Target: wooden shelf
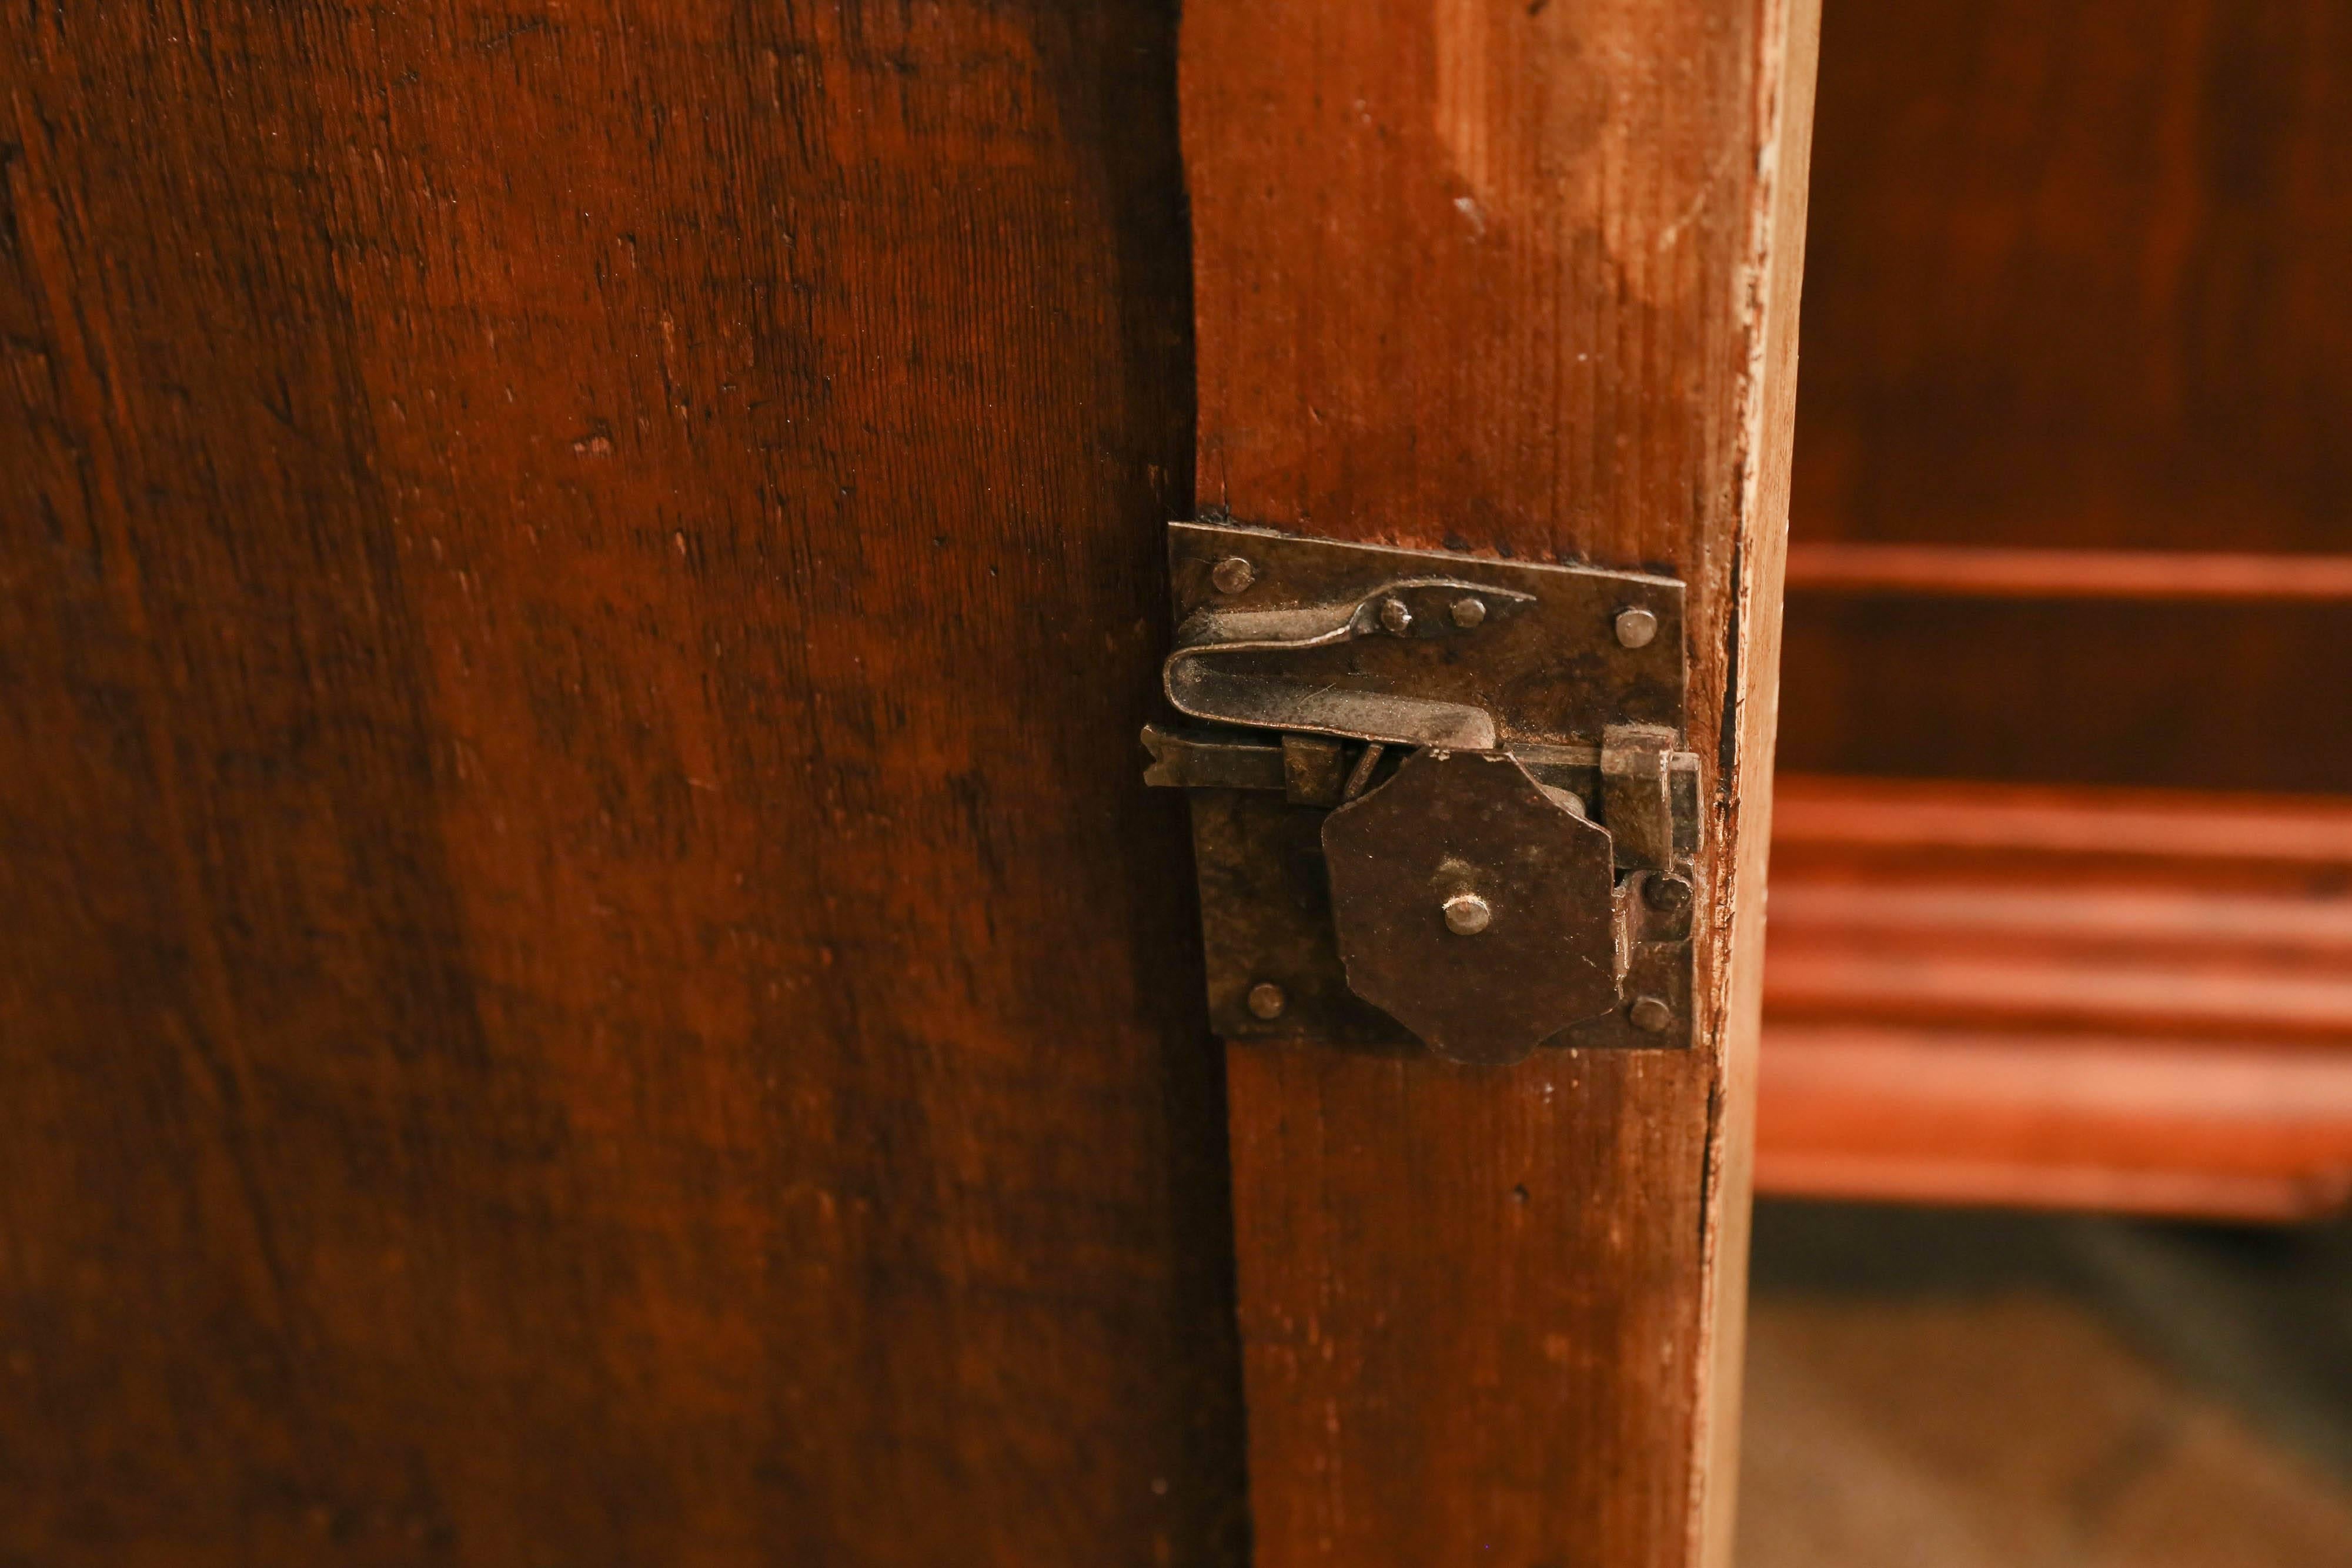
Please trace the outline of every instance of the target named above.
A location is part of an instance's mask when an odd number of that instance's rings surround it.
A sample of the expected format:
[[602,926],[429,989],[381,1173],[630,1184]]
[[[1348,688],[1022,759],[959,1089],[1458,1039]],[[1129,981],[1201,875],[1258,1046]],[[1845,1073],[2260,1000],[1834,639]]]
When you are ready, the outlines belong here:
[[2129,790],[2023,789],[1798,778],[1780,781],[1769,929],[1758,1167],[1760,1189],[1822,1196],[2122,1209],[2278,1220],[2331,1211],[2352,1197],[2352,802]]
[[1817,541],[1790,544],[1786,583],[1791,593],[1885,594],[2007,599],[2352,602],[2352,557],[2327,555],[2001,548],[1934,544]]

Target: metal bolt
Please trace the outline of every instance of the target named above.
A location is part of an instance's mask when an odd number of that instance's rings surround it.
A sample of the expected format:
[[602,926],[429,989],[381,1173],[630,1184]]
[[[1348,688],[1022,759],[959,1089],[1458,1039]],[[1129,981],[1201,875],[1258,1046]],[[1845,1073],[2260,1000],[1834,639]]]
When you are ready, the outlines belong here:
[[1381,623],[1391,634],[1403,635],[1413,623],[1413,616],[1411,610],[1402,599],[1392,597],[1383,600],[1379,612]]
[[1693,898],[1693,887],[1685,878],[1669,873],[1661,873],[1648,877],[1644,889],[1644,899],[1651,908],[1664,914],[1678,914],[1689,907]]
[[1630,1006],[1627,1016],[1633,1027],[1643,1032],[1655,1034],[1664,1031],[1673,1021],[1673,1011],[1666,1002],[1654,996],[1638,997]]
[[1253,986],[1247,994],[1246,1004],[1251,1013],[1260,1019],[1270,1021],[1279,1018],[1286,1007],[1286,995],[1280,986],[1269,981],[1262,981]]
[[1475,597],[1465,596],[1453,602],[1450,612],[1451,617],[1456,626],[1467,630],[1480,625],[1487,616],[1487,608],[1484,601]]
[[1615,634],[1621,645],[1628,649],[1637,649],[1647,646],[1655,639],[1658,629],[1658,619],[1652,611],[1638,606],[1621,610],[1615,619],[1614,625]]
[[1442,907],[1448,930],[1458,936],[1475,936],[1487,928],[1492,920],[1492,911],[1487,902],[1475,894],[1460,893],[1446,899]]
[[1251,562],[1245,559],[1236,556],[1221,560],[1213,570],[1211,580],[1219,591],[1228,594],[1238,594],[1247,590],[1256,580],[1256,570]]

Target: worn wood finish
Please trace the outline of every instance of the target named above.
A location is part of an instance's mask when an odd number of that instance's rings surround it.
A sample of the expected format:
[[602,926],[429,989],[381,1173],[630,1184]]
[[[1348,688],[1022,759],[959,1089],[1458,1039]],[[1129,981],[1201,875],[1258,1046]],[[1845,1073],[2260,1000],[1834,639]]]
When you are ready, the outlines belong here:
[[1179,801],[1145,798],[1135,746],[1166,634],[1159,522],[1190,507],[1189,272],[1174,125],[1173,7],[667,4],[237,4],[11,7],[0,110],[0,1559],[37,1563],[1205,1563],[1234,1549],[1240,1450],[1216,1063],[1202,1017]]
[[2112,1207],[2259,1219],[2305,1218],[2352,1197],[2352,802],[2271,798],[1782,778],[1779,786],[1759,1114],[1759,1186],[1822,1196]]
[[[2352,303],[2339,258],[2352,252],[2352,151],[2341,108],[2352,86],[2352,13],[2329,0],[1922,0],[1836,10],[1823,57],[1795,496],[1796,549],[1813,543],[2289,555],[2270,576],[2343,585],[2352,463],[2340,413],[2352,400]],[[2352,727],[2322,719],[2352,705],[2352,610],[2334,607],[1843,602],[1791,601],[1782,759],[1802,769],[2256,789],[2352,789]]]
[[1780,564],[1812,44],[1810,6],[1655,0],[1594,5],[1412,0],[1297,10],[1231,0],[1197,0],[1183,22],[1182,120],[1194,224],[1200,373],[1199,493],[1202,507],[1332,538],[1660,568],[1689,580],[1693,740],[1709,766],[1701,1046],[1688,1054],[1549,1052],[1499,1071],[1306,1046],[1228,1051],[1236,1217],[1258,1563],[1671,1564],[1724,1550],[1746,1202],[1744,1116],[1755,996],[1731,983],[1752,976],[1772,725]]

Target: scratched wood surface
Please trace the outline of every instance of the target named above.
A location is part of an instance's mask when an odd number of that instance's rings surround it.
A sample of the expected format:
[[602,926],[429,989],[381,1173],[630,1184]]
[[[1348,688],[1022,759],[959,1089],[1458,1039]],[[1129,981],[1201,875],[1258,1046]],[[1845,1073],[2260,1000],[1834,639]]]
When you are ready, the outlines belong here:
[[1595,5],[1389,0],[1299,12],[1241,0],[1193,0],[1182,24],[1182,125],[1195,236],[1201,505],[1327,537],[1661,569],[1690,581],[1691,739],[1707,763],[1701,1047],[1687,1054],[1545,1053],[1504,1071],[1308,1047],[1232,1049],[1227,1063],[1257,1563],[1688,1564],[1727,1551],[1756,977],[1813,30],[1807,4],[1615,0]]
[[1166,635],[1160,524],[1191,507],[1190,309],[1170,5],[479,3],[15,5],[0,42],[0,1561],[27,1563],[1207,1563],[1236,1551],[1241,1444],[1223,1179],[1222,1077],[1202,1020],[1180,803],[1146,799],[1135,742]]

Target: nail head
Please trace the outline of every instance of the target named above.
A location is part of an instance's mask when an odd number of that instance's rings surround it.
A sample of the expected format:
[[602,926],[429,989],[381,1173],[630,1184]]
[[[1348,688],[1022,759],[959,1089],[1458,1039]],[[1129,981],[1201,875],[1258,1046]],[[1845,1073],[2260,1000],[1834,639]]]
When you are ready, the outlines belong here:
[[1645,901],[1651,908],[1665,914],[1677,914],[1689,907],[1693,899],[1693,887],[1685,878],[1671,873],[1651,875],[1647,880],[1643,892]]
[[1281,987],[1272,982],[1259,982],[1252,987],[1247,994],[1246,1004],[1250,1012],[1259,1019],[1270,1021],[1279,1018],[1286,1007],[1286,995]]
[[1256,571],[1251,561],[1235,555],[1218,562],[1212,571],[1213,583],[1220,591],[1228,594],[1238,594],[1247,590],[1256,580]]
[[1491,923],[1492,910],[1486,901],[1475,894],[1462,893],[1447,898],[1442,907],[1448,930],[1458,936],[1474,936],[1486,929]]
[[1673,1011],[1664,1000],[1653,996],[1643,996],[1633,1000],[1628,1010],[1628,1018],[1633,1027],[1643,1032],[1655,1034],[1664,1031],[1673,1020]]
[[1615,618],[1614,627],[1617,639],[1626,649],[1638,649],[1649,645],[1655,638],[1658,629],[1658,619],[1651,610],[1636,606],[1622,610]]

